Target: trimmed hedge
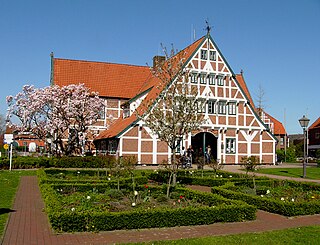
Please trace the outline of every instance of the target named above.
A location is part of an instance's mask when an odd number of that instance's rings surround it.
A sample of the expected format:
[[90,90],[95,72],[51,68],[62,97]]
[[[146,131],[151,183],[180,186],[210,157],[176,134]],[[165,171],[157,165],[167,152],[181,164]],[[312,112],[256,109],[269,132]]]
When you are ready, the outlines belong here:
[[[194,185],[211,186],[209,187],[216,186],[220,186],[225,184],[228,182],[233,182],[236,184],[235,185],[244,183],[249,184],[253,183],[252,179],[236,178],[216,178],[202,177],[204,178],[198,177],[190,177],[180,176],[179,178],[178,176],[179,183],[183,184]],[[264,178],[259,178],[255,180],[258,183],[263,183],[265,182],[267,183],[271,180]]]
[[[14,157],[12,160],[12,165],[14,169],[20,169],[41,168],[48,168],[52,167],[59,168],[106,168],[111,162],[115,161],[115,156],[94,156],[78,157],[74,156],[72,157],[63,157],[59,158],[53,157]],[[9,169],[9,158],[0,159],[0,169]]]
[[212,187],[212,193],[218,194],[223,196],[229,199],[237,200],[241,200],[251,205],[253,205],[262,210],[287,216],[307,215],[316,214],[320,214],[320,202],[316,201],[300,202],[287,202],[264,197],[256,196],[224,189],[220,187]]
[[[176,190],[180,192],[183,192],[186,198],[194,199],[209,206],[180,208],[172,209],[168,208],[146,209],[137,208],[133,211],[115,212],[100,212],[96,211],[88,212],[79,212],[63,209],[59,199],[59,195],[55,190],[59,185],[45,184],[40,185],[42,194],[46,204],[46,210],[52,227],[57,231],[65,232],[88,231],[103,231],[123,229],[134,229],[158,227],[169,227],[185,225],[194,225],[211,224],[217,222],[236,222],[246,220],[251,220],[255,219],[256,207],[252,206],[240,201],[229,200],[221,196],[182,188]],[[58,187],[66,188],[65,184]],[[91,185],[91,189],[95,186]],[[160,189],[161,187],[153,188]]]
[[163,209],[165,208],[150,210],[139,210],[131,212],[120,212],[116,213],[100,212],[91,212],[75,213],[71,211],[65,212],[58,212],[58,211],[49,213],[49,218],[52,226],[55,230],[63,232],[90,231],[104,231],[126,229],[135,229],[161,227],[171,227],[185,225],[200,225],[211,224],[217,222],[237,222],[245,220],[254,220],[256,208],[246,205],[239,206],[237,205],[223,205],[215,207],[192,207],[173,209]]

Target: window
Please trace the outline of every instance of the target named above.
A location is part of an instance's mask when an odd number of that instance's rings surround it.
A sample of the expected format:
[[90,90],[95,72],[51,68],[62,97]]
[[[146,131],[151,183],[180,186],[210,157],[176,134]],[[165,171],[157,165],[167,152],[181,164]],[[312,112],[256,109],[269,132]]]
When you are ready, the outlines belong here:
[[218,104],[218,113],[221,114],[226,114],[226,102],[224,101],[219,101]]
[[127,104],[123,107],[123,118],[131,117],[130,116],[130,106],[131,105]]
[[232,138],[227,138],[226,141],[226,153],[232,154],[236,153],[236,139]]
[[320,137],[320,133],[316,132],[315,135],[315,139],[319,139]]
[[115,140],[109,140],[108,143],[108,153],[111,154],[115,154],[117,150],[117,141]]
[[176,152],[176,153],[180,154],[181,150],[181,146],[182,138],[178,138],[176,144],[176,150],[175,148]]
[[284,144],[284,138],[282,136],[280,139],[280,145],[283,146]]
[[105,119],[105,107],[104,104],[99,112],[98,120],[99,119]]
[[197,80],[197,76],[199,76],[195,73],[191,73],[190,76],[190,82],[193,83],[197,83],[198,81]]
[[211,74],[207,77],[209,85],[214,85],[215,83],[215,75],[213,74]]
[[207,104],[208,108],[208,114],[215,114],[215,101],[213,100],[208,100]]
[[217,79],[217,83],[219,86],[223,86],[224,84],[224,77],[222,76],[218,76]]
[[201,59],[203,60],[207,60],[207,50],[201,50]]
[[197,108],[198,113],[205,113],[205,109],[206,109],[204,101],[204,99],[199,99],[197,102],[197,106],[198,110]]
[[210,55],[209,53],[210,57],[209,57],[211,61],[215,61],[216,59],[216,51],[210,51]]
[[236,102],[229,102],[228,105],[228,114],[231,115],[236,115]]
[[206,84],[206,74],[200,74],[200,83],[202,84]]

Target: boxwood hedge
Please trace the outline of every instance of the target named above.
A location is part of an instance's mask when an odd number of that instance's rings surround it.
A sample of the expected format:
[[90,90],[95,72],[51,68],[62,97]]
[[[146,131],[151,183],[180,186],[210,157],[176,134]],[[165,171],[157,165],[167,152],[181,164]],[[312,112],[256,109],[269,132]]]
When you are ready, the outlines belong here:
[[[209,224],[217,222],[234,222],[246,220],[251,220],[255,219],[256,207],[252,206],[240,201],[229,200],[221,196],[187,189],[177,189],[184,193],[185,197],[194,199],[206,205],[207,206],[179,208],[173,209],[167,208],[145,209],[138,208],[133,211],[115,212],[100,212],[96,211],[88,212],[79,212],[63,209],[59,200],[59,196],[56,191],[58,185],[46,184],[41,184],[40,187],[46,206],[46,210],[52,227],[57,231],[65,232],[86,231],[102,231],[124,229],[133,229],[157,227],[168,227],[186,225],[196,225]],[[66,185],[61,185],[58,187],[66,188]]]
[[253,205],[262,210],[287,216],[307,215],[316,214],[320,214],[320,201],[292,202],[287,202],[270,198],[258,196],[251,195],[234,191],[224,189],[221,187],[212,187],[212,193],[218,194],[230,199],[237,200],[241,200],[251,205]]

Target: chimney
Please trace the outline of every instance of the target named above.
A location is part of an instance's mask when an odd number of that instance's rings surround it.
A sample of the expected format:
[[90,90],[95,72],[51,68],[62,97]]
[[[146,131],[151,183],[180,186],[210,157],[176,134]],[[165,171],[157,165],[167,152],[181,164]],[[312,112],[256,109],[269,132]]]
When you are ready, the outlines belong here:
[[165,58],[166,57],[162,56],[156,55],[158,56],[154,56],[153,59],[153,68],[157,67],[162,66],[165,61]]

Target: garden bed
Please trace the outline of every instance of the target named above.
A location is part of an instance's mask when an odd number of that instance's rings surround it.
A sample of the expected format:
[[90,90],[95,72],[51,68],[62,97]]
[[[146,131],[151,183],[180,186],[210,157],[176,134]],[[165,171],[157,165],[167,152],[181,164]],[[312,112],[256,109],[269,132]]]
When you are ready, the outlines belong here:
[[[127,178],[117,189],[107,183],[92,184],[74,183],[65,184],[60,182],[53,184],[53,179],[51,179],[49,184],[44,181],[40,182],[40,187],[46,206],[46,210],[52,227],[57,231],[64,232],[87,231],[97,231],[123,229],[133,229],[157,227],[167,227],[187,225],[196,225],[209,224],[217,222],[234,222],[255,219],[256,208],[241,201],[234,200],[230,200],[221,196],[210,193],[204,193],[183,188],[178,188],[172,189],[169,199],[166,195],[166,186],[152,186],[148,184],[134,185]],[[42,178],[45,179],[45,173],[41,172]],[[84,175],[80,180],[85,180]]]
[[253,188],[253,182],[249,183],[242,182],[234,183],[230,182],[220,187],[212,187],[212,192],[234,200],[242,200],[249,204],[253,205],[262,210],[287,216],[307,215],[320,213],[320,185],[290,181],[276,181],[278,180],[262,181],[256,180],[256,188]]

